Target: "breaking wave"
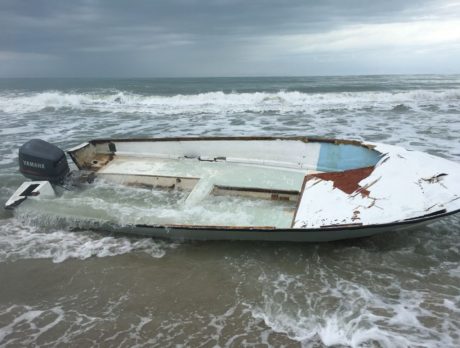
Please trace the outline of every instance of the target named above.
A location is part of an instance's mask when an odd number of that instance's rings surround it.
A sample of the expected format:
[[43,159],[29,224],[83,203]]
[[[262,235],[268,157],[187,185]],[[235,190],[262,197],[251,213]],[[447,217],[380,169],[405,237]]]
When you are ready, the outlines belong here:
[[159,114],[204,113],[275,112],[279,113],[298,112],[318,112],[322,110],[351,110],[371,108],[375,108],[384,110],[407,111],[411,109],[430,108],[438,108],[445,110],[460,107],[460,92],[457,88],[437,91],[429,90],[417,90],[394,92],[351,92],[329,93],[305,93],[294,91],[281,91],[274,93],[265,92],[243,93],[225,93],[220,91],[188,95],[176,95],[170,96],[152,95],[148,96],[134,93],[119,91],[113,91],[102,93],[65,93],[57,91],[50,91],[38,93],[16,94],[8,94],[0,95],[0,111],[9,114],[18,114],[45,111],[68,110],[91,111],[117,113],[150,113]]

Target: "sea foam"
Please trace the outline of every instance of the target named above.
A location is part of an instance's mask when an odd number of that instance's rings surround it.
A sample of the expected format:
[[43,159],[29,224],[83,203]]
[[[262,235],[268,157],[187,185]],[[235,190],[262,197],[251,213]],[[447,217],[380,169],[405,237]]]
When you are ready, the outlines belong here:
[[16,219],[8,219],[0,220],[0,262],[13,261],[19,259],[39,259],[48,258],[53,260],[53,262],[62,262],[70,258],[85,259],[92,257],[103,257],[119,255],[134,252],[141,252],[149,255],[155,258],[160,258],[164,256],[167,250],[177,246],[177,244],[162,241],[158,241],[148,238],[133,238],[108,236],[88,231],[83,231],[75,232],[63,230],[54,230],[40,229],[39,226],[27,224]]
[[56,91],[22,94],[6,94],[0,95],[0,111],[10,114],[27,113],[42,111],[69,110],[121,113],[147,113],[172,115],[182,113],[213,113],[228,112],[232,113],[249,112],[256,113],[274,111],[279,113],[306,112],[315,112],[332,109],[353,110],[367,108],[380,108],[386,110],[404,111],[429,107],[434,107],[443,109],[458,108],[460,104],[460,91],[456,89],[449,89],[440,91],[426,90],[420,90],[385,92],[369,92],[311,93],[292,91],[242,93],[226,93],[219,91],[187,95],[174,95],[170,96],[152,95],[144,95],[123,91],[108,91],[101,93],[65,93]]

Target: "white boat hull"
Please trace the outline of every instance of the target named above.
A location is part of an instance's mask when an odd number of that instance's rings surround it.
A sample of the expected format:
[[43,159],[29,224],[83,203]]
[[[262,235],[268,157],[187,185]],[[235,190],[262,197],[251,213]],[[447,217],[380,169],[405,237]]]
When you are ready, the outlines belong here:
[[[406,150],[397,146],[351,141],[304,138],[239,137],[235,138],[187,138],[104,140],[94,140],[68,150],[71,157],[81,171],[93,173],[97,178],[123,185],[186,192],[186,198],[177,204],[177,211],[173,218],[158,216],[139,216],[131,220],[101,222],[102,229],[161,238],[207,240],[250,240],[319,242],[364,237],[391,231],[397,231],[420,226],[460,211],[460,164],[423,153]],[[219,220],[217,211],[209,222],[198,216],[191,218],[187,211],[207,201],[211,197],[236,197],[257,202],[269,202],[264,215],[254,212],[249,222],[240,223],[236,212],[233,220]],[[50,187],[46,181],[24,183],[7,203],[6,207],[11,208],[27,199],[40,200],[52,206]],[[214,209],[212,204],[203,205],[204,209]],[[233,210],[228,204],[224,209]]]
[[322,229],[273,229],[239,228],[202,227],[192,226],[186,227],[166,226],[104,226],[101,230],[156,238],[183,241],[189,240],[214,241],[224,240],[255,241],[290,242],[327,242],[350,239],[369,237],[385,233],[394,233],[409,230],[413,231],[432,223],[451,214],[441,213],[437,216],[422,218],[417,221],[409,221],[398,223],[382,225],[351,227],[342,227]]

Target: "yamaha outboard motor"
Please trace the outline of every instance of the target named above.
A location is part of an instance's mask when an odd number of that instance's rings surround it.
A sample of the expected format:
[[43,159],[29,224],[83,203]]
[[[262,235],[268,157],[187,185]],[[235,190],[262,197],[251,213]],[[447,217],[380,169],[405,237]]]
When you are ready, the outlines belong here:
[[48,181],[54,184],[62,183],[70,171],[64,151],[54,145],[39,139],[31,139],[19,148],[19,164],[20,172],[26,177],[33,180],[42,181]]

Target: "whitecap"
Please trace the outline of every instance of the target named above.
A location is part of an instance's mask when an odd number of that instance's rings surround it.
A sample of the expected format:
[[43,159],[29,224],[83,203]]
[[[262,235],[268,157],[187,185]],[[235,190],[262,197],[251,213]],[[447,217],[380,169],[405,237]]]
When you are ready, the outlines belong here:
[[453,106],[459,108],[460,98],[460,92],[456,89],[447,89],[441,91],[421,90],[386,92],[345,92],[323,93],[306,93],[295,91],[261,92],[245,93],[226,93],[218,91],[187,95],[183,94],[167,96],[157,95],[144,95],[122,91],[110,91],[95,93],[67,93],[55,91],[14,95],[15,94],[0,95],[0,110],[8,114],[21,114],[45,110],[56,110],[71,109],[80,111],[91,110],[102,112],[120,113],[143,113],[161,115],[175,115],[183,113],[191,114],[198,113],[237,113],[248,112],[257,113],[270,111],[279,113],[308,112],[319,112],[323,110],[363,110],[367,109],[405,111],[412,109],[422,110],[427,102],[442,110],[447,110]]

